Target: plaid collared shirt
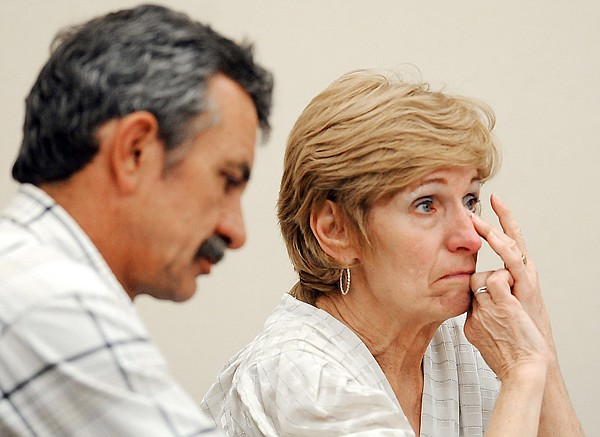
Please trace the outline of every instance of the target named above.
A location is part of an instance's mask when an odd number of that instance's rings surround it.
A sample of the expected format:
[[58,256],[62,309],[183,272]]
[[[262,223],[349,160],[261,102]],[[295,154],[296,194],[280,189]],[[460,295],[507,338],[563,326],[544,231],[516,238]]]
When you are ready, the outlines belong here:
[[131,301],[96,248],[74,220],[43,191],[25,183],[0,218],[0,435],[39,436],[165,436],[218,435],[211,420],[205,417],[170,375],[162,355],[149,339],[144,326]]

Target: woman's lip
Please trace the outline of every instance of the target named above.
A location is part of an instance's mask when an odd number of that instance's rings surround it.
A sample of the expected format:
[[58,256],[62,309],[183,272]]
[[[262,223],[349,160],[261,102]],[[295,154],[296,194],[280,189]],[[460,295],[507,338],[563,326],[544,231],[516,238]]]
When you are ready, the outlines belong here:
[[447,274],[440,278],[441,279],[447,279],[460,278],[466,276],[470,277],[474,272],[475,271],[458,271],[460,272],[455,272]]

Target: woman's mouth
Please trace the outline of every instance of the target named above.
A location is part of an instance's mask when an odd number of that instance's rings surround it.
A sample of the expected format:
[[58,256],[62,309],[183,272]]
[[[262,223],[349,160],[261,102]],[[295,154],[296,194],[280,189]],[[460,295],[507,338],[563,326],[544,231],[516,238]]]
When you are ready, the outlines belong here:
[[475,272],[472,270],[466,270],[462,271],[457,271],[449,273],[441,277],[440,280],[444,280],[459,279],[469,278],[470,280],[470,276]]

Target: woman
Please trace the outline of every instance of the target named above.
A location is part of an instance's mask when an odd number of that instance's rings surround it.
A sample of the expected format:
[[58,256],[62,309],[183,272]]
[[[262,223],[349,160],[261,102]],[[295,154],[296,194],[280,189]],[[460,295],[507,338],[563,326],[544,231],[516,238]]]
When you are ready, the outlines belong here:
[[[203,406],[230,435],[385,436],[430,436],[525,435],[575,435],[582,434],[561,378],[533,263],[527,258],[525,244],[507,207],[495,196],[491,202],[505,232],[493,229],[476,214],[481,186],[494,172],[498,154],[491,133],[495,121],[492,112],[480,102],[430,91],[425,84],[407,84],[397,78],[370,71],[358,71],[342,76],[311,102],[296,123],[288,139],[278,209],[281,230],[300,280],[265,323],[264,330],[227,364],[204,399]],[[476,259],[483,237],[506,264],[498,271],[475,273]]]

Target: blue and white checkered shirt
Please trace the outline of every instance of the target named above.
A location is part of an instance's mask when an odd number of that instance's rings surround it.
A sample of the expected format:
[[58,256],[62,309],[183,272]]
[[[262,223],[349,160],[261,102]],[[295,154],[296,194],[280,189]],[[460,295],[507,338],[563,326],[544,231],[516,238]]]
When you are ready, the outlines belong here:
[[165,436],[218,435],[210,419],[205,418],[191,399],[169,374],[163,357],[150,340],[141,320],[128,296],[94,245],[73,219],[43,191],[25,183],[0,218],[0,435],[39,436]]

